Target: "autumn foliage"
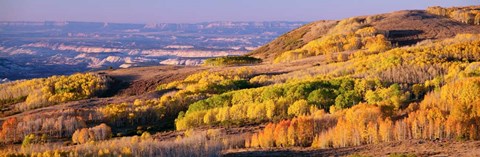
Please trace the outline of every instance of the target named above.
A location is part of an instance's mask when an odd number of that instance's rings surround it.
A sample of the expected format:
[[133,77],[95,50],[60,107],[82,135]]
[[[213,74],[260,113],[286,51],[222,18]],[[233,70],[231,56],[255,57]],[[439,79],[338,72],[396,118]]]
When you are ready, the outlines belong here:
[[296,82],[258,88],[235,91],[226,93],[193,103],[185,113],[181,113],[176,120],[176,126],[177,130],[184,130],[190,128],[206,125],[240,125],[265,121],[272,121],[297,116],[308,115],[319,109],[324,110],[330,110],[331,106],[338,109],[347,108],[361,101],[362,94],[361,89],[363,88],[360,83],[352,79],[336,79],[332,80],[320,80]]
[[330,61],[345,61],[346,57],[342,56],[334,57],[333,53],[345,51],[360,50],[364,50],[373,53],[382,52],[391,49],[391,44],[380,31],[373,27],[368,26],[368,23],[376,21],[374,17],[370,17],[366,19],[351,18],[340,21],[328,34],[318,39],[309,42],[301,48],[284,52],[275,58],[274,62],[278,63],[283,62],[287,62],[312,56],[325,55],[326,59]]
[[81,144],[86,143],[90,141],[96,141],[105,140],[111,137],[112,136],[112,132],[110,127],[103,123],[99,125],[91,128],[85,128],[79,129],[74,132],[72,136],[72,139],[73,143],[79,143]]
[[50,116],[43,116],[33,115],[25,116],[21,118],[12,117],[3,122],[2,127],[0,131],[0,143],[12,143],[21,141],[25,136],[32,134],[36,135],[40,137],[44,134],[50,138],[62,138],[69,137],[73,134],[75,130],[86,127],[86,124],[84,119],[78,116],[74,116],[73,111],[71,110],[66,110],[65,113],[59,114],[53,114]]
[[[406,109],[407,115],[403,118],[386,114],[379,105],[365,104],[367,103],[355,105],[351,108],[321,116],[319,117],[336,117],[328,123],[319,123],[313,120],[314,115],[297,117],[291,120],[285,120],[278,123],[269,123],[261,132],[253,134],[247,142],[247,146],[254,147],[276,147],[299,146],[307,147],[309,146],[322,148],[354,146],[399,140],[422,139],[449,139],[478,140],[480,121],[479,122],[480,82],[480,77],[463,79],[446,85],[438,91],[428,94],[420,104],[413,103]],[[324,129],[318,129],[319,126]]]
[[479,8],[478,6],[464,7],[457,7],[445,8],[438,6],[434,6],[436,7],[428,7],[427,10],[429,13],[448,17],[461,22],[463,23],[475,25],[480,25],[480,13]]
[[[2,110],[2,115],[9,115],[13,113],[26,111],[37,108],[54,105],[60,103],[74,100],[78,100],[97,96],[106,90],[111,80],[107,77],[89,73],[83,74],[76,74],[68,76],[53,76],[48,78],[17,81],[4,84],[0,84],[0,106],[5,109],[12,108],[9,110]],[[13,107],[9,105],[15,105]]]
[[[281,53],[274,61],[286,62],[311,56],[323,55],[327,59],[315,63],[285,68],[281,67],[270,73],[270,66],[284,66],[277,64],[252,65],[248,67],[199,67],[209,69],[188,76],[182,79],[158,85],[157,92],[162,94],[157,98],[139,96],[132,99],[123,99],[93,106],[88,104],[58,106],[60,109],[51,109],[57,104],[99,96],[109,86],[109,77],[89,73],[11,82],[0,85],[1,126],[0,131],[0,143],[9,145],[22,142],[22,155],[33,155],[108,156],[217,156],[223,149],[248,147],[253,148],[293,147],[334,148],[355,146],[385,142],[417,139],[428,140],[480,140],[480,34],[458,34],[451,38],[434,40],[426,40],[410,46],[400,47],[391,46],[382,31],[368,25],[382,18],[377,15],[359,18],[351,18],[337,22],[330,32],[298,49]],[[473,8],[446,8],[434,7],[426,10],[431,13],[452,18],[468,24],[477,24],[476,18],[470,18],[479,11]],[[234,57],[209,60],[214,65],[257,62],[251,58]],[[40,145],[51,139],[72,139],[61,149],[54,151]],[[176,129],[170,141],[162,141],[152,138],[160,135],[151,135],[146,131],[160,131]],[[220,129],[239,127],[246,130],[248,137],[230,137]],[[217,128],[202,132],[197,130],[212,127]],[[283,63],[292,66],[299,63]],[[127,135],[132,137],[116,137]],[[27,148],[43,148],[37,150]]]

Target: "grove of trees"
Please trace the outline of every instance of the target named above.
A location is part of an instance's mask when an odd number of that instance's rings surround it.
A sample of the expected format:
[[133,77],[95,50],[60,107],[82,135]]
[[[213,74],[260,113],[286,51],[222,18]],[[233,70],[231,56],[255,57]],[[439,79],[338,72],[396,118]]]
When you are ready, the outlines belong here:
[[64,110],[63,113],[58,113],[47,115],[30,115],[19,118],[14,117],[10,118],[3,122],[0,132],[0,143],[12,143],[22,141],[24,137],[28,135],[33,134],[39,137],[45,134],[47,136],[52,139],[57,138],[62,138],[69,137],[78,129],[86,127],[85,119],[79,116],[74,116],[76,115],[74,110]]
[[392,47],[390,43],[380,31],[368,25],[369,22],[374,22],[376,18],[369,17],[368,20],[359,18],[351,18],[340,21],[328,34],[318,39],[309,42],[301,48],[284,52],[282,54],[275,58],[274,62],[278,63],[283,62],[287,62],[312,56],[324,55],[328,61],[344,61],[348,59],[340,54],[337,57],[333,56],[333,53],[345,51],[360,50],[360,49],[371,53],[379,53],[388,50]]
[[[348,79],[334,79],[332,80],[320,80],[297,82],[283,84],[251,89],[240,90],[213,96],[207,99],[196,102],[190,105],[188,110],[185,113],[181,112],[176,120],[176,129],[181,130],[206,125],[242,125],[252,123],[257,123],[267,121],[272,121],[302,115],[308,115],[318,110],[333,111],[348,108],[362,101],[365,94],[375,89],[382,90],[383,84],[376,84],[372,81]],[[391,104],[393,107],[402,105],[405,94],[400,89],[396,88],[383,94],[398,95],[399,98],[394,100],[397,104]]]
[[354,146],[399,140],[421,139],[436,140],[434,139],[473,140],[479,140],[480,112],[480,77],[473,78],[468,78],[447,84],[439,90],[427,94],[422,102],[409,104],[411,105],[403,111],[408,115],[394,114],[392,115],[384,112],[381,107],[377,105],[364,103],[356,105],[351,108],[333,113],[320,115],[316,114],[300,116],[289,120],[285,120],[278,123],[269,123],[262,131],[257,134],[253,134],[246,144],[247,147],[276,147],[297,146],[325,148]]
[[111,137],[112,136],[112,132],[111,128],[107,125],[103,123],[99,125],[91,128],[85,128],[79,129],[74,132],[72,136],[72,139],[73,143],[77,143],[81,144],[86,143],[90,141],[98,141],[105,140]]
[[480,10],[479,12],[480,7],[476,6],[466,7],[458,7],[444,8],[439,6],[435,6],[433,7],[428,7],[427,10],[428,13],[434,14],[451,18],[455,20],[459,21],[463,23],[475,25],[480,25]]
[[263,61],[260,59],[248,56],[224,56],[226,57],[221,57],[206,59],[204,63],[204,65],[215,66],[225,66],[242,65],[255,64],[260,63]]
[[47,78],[27,80],[23,80],[0,84],[0,99],[1,115],[6,116],[19,112],[22,112],[37,108],[53,105],[64,102],[88,98],[99,95],[107,89],[110,82],[109,78],[95,74],[90,73],[80,74],[81,73],[68,76],[54,76]]

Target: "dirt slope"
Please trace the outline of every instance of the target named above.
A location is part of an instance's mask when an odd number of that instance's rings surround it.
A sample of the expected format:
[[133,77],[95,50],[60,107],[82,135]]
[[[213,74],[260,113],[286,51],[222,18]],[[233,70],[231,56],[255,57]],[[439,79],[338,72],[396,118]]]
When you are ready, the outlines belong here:
[[133,68],[101,71],[98,73],[102,73],[113,78],[124,82],[124,87],[114,95],[139,95],[150,92],[155,90],[157,86],[162,83],[168,83],[177,80],[181,80],[192,74],[200,71],[206,69],[206,67],[194,66],[175,66],[166,65],[162,66],[140,67]]

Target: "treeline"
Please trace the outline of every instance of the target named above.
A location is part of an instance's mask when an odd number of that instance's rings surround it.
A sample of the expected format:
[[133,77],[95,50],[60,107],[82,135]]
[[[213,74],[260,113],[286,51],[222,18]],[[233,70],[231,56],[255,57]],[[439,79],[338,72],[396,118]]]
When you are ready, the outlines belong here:
[[[392,87],[384,89],[384,85],[378,81],[372,80],[334,79],[332,80],[317,80],[289,83],[258,88],[235,91],[219,95],[193,103],[185,113],[181,112],[176,120],[176,130],[182,130],[207,125],[239,125],[284,119],[296,116],[312,114],[319,110],[332,111],[348,108],[364,100],[365,93],[369,93],[368,100],[379,104],[383,104],[392,110],[401,106],[408,96],[408,92],[406,93],[396,85],[392,85]],[[387,104],[393,100],[394,104]],[[394,100],[389,97],[396,97]]]
[[156,88],[161,91],[171,90],[175,90],[179,91],[175,94],[188,94],[192,93],[199,94],[209,94],[207,95],[217,94],[233,90],[239,90],[237,89],[247,88],[251,86],[247,79],[253,75],[253,70],[250,68],[241,67],[236,69],[216,72],[210,71],[205,71],[193,74],[189,76],[183,80],[179,81],[174,81],[170,83],[166,84],[161,84]]
[[210,58],[205,60],[204,65],[213,66],[221,66],[240,65],[245,65],[261,63],[262,61],[263,60],[254,57],[246,56],[226,56],[224,57]]
[[318,39],[309,42],[301,48],[294,50],[283,52],[282,54],[275,58],[274,62],[278,63],[281,62],[287,62],[312,56],[325,55],[327,61],[344,61],[348,58],[341,53],[334,57],[333,53],[338,52],[355,50],[359,50],[361,49],[369,53],[376,53],[385,51],[391,48],[391,44],[380,31],[368,25],[368,24],[381,18],[382,17],[372,16],[367,18],[351,18],[340,21],[328,34]]
[[[400,140],[421,139],[427,139],[431,140],[440,139],[469,140],[478,140],[480,131],[480,83],[480,77],[462,79],[458,81],[450,83],[444,86],[438,91],[433,92],[427,95],[421,103],[412,103],[404,111],[406,115],[400,113],[391,115],[387,113],[379,106],[365,103],[353,106],[352,108],[324,115],[312,115],[305,117],[300,117],[289,120],[285,120],[278,123],[271,123],[266,126],[264,130],[252,136],[247,142],[247,146],[254,147],[274,147],[297,146],[307,146],[322,148],[355,146],[360,145]],[[294,128],[302,126],[300,130]]]
[[86,120],[80,116],[78,116],[75,110],[71,109],[69,110],[63,110],[62,113],[57,113],[46,115],[29,115],[17,118],[13,117],[8,119],[3,122],[0,132],[0,142],[5,144],[12,143],[22,141],[24,137],[31,134],[36,135],[39,137],[45,136],[49,139],[56,139],[60,138],[71,137],[74,132],[78,129],[87,127]]
[[[428,139],[432,140],[437,139],[477,140],[478,140],[480,122],[478,113],[480,96],[477,92],[480,92],[480,80],[478,77],[465,79],[445,85],[440,91],[429,94],[425,98],[419,105],[415,104],[411,104],[412,111],[409,112],[407,117],[399,120],[393,121],[388,118],[379,117],[370,119],[358,127],[358,123],[349,121],[346,117],[344,121],[340,120],[336,127],[326,133],[322,133],[317,137],[316,142],[313,146],[318,147],[339,147],[398,140],[421,139]],[[362,136],[362,134],[355,134],[349,130],[357,130],[367,132],[369,136]]]
[[112,126],[119,128],[130,126],[139,126],[149,124],[156,124],[164,118],[166,110],[166,107],[162,105],[159,101],[155,100],[148,100],[144,101],[137,99],[132,103],[110,104],[104,107],[98,108],[97,111],[102,114],[102,119],[106,122]]
[[435,88],[439,88],[447,82],[458,78],[472,76],[479,76],[480,72],[477,68],[480,60],[480,36],[477,34],[459,34],[452,38],[442,40],[434,41],[429,40],[421,42],[416,45],[407,47],[393,49],[382,53],[376,54],[364,53],[364,51],[357,51],[351,54],[348,61],[332,63],[320,66],[316,66],[284,74],[274,75],[262,75],[254,77],[249,81],[260,84],[267,85],[282,83],[319,77],[320,78],[335,78],[348,76],[358,78],[378,78],[381,82],[386,82],[411,85],[416,84],[424,84],[427,89]]
[[288,147],[297,146],[306,147],[310,146],[314,139],[316,132],[321,132],[326,130],[336,125],[336,118],[323,112],[318,112],[309,116],[300,116],[291,120],[283,120],[278,123],[271,123],[267,124],[263,130],[258,133],[254,133],[251,137],[246,139],[245,144],[246,147],[261,147],[265,148],[272,147]]
[[225,133],[218,130],[209,130],[207,131],[199,131],[187,133],[183,136],[179,136],[174,140],[158,140],[153,138],[149,133],[145,133],[139,136],[124,137],[101,141],[89,142],[72,146],[63,146],[56,144],[47,145],[39,144],[32,144],[20,149],[13,149],[0,151],[0,156],[85,156],[158,156],[162,157],[179,156],[221,156],[222,151],[230,149],[240,148],[244,148],[245,141],[243,135],[234,135],[218,136]]
[[[64,102],[89,98],[100,94],[107,89],[110,82],[110,79],[106,77],[90,73],[80,74],[81,73],[68,76],[54,76],[47,78],[18,81],[2,84],[0,84],[0,105],[2,109],[2,116],[7,116],[18,112],[22,112],[37,108],[48,106]],[[19,103],[13,107],[15,103]]]
[[468,76],[473,74],[472,71],[465,71],[467,67],[476,62],[480,61],[480,36],[472,34],[460,34],[453,38],[439,41],[421,43],[415,46],[404,48],[397,48],[380,54],[361,57],[355,59],[351,61],[352,63],[342,68],[349,69],[354,75],[368,75],[379,78],[383,81],[390,82],[414,84],[417,83],[426,83],[428,80],[431,83],[437,82],[432,86],[440,87],[446,81],[452,80],[462,76]]
[[480,25],[480,7],[476,6],[464,7],[458,7],[444,8],[439,6],[435,6],[433,7],[429,7],[427,8],[427,12],[433,14],[448,17],[461,22],[464,23],[474,25]]

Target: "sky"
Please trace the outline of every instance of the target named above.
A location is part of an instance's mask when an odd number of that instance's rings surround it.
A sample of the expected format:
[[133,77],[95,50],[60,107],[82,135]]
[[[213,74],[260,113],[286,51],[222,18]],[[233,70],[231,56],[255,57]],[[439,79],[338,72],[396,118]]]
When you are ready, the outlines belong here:
[[424,9],[429,6],[442,6],[446,7],[453,6],[480,5],[480,0],[0,0],[0,21],[74,21],[97,22],[134,23],[191,23],[217,21],[309,21],[339,19],[354,16],[391,12],[397,10]]

